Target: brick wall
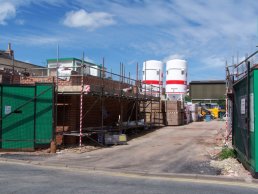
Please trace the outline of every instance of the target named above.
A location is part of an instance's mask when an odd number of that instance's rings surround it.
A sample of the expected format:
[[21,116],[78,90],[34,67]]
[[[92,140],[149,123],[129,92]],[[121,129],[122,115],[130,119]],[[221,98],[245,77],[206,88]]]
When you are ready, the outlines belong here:
[[[128,88],[130,85],[126,83],[120,83],[122,82],[106,79],[102,79],[98,77],[89,75],[84,77],[84,84],[86,85],[90,85],[92,90],[101,92],[102,86],[104,87],[104,91],[106,91],[119,94],[120,90],[124,88]],[[51,83],[56,81],[56,79],[54,76],[50,76],[48,77],[22,77],[21,79],[21,83],[24,84],[33,84],[36,82]],[[76,86],[81,85],[81,76],[76,76],[77,73],[76,72],[72,72],[73,76],[68,80],[66,80],[58,79],[58,85],[67,86]]]
[[0,73],[0,83],[5,84],[19,84],[20,82],[20,75],[15,72],[14,73],[15,73],[13,76],[13,73],[8,71],[4,70],[1,70]]
[[[58,105],[57,114],[58,112],[57,121],[57,127],[56,132],[68,131],[79,131],[80,123],[80,95],[64,95],[60,94],[58,97]],[[116,98],[106,97],[105,99],[103,96],[103,126],[114,126],[118,121],[119,116],[121,113],[121,106],[123,106],[123,115],[122,117],[124,122],[128,120],[130,105],[131,107],[130,101],[125,99],[120,101]],[[90,127],[100,127],[102,122],[102,115],[101,100],[99,96],[84,96],[83,103],[83,115],[85,115],[83,119],[83,128]],[[61,134],[59,133],[56,139],[58,144],[61,144],[62,140]],[[136,116],[133,115],[132,118]]]
[[[80,95],[64,95],[60,94],[58,97],[58,115],[57,126],[68,126],[69,131],[74,131],[79,130],[80,114]],[[120,116],[121,107],[122,105],[124,110],[123,113],[123,121],[127,121],[129,115],[128,111],[130,103],[127,99],[120,102],[117,98],[109,98],[102,98],[103,102],[103,124],[106,126],[114,125],[118,120],[119,114]],[[83,122],[83,127],[97,127],[101,126],[102,117],[101,106],[101,98],[98,96],[84,96],[83,103],[83,115],[85,115]]]
[[166,101],[165,105],[166,113],[166,117],[167,123],[165,124],[175,126],[184,124],[184,110],[182,108],[183,105],[181,101]]

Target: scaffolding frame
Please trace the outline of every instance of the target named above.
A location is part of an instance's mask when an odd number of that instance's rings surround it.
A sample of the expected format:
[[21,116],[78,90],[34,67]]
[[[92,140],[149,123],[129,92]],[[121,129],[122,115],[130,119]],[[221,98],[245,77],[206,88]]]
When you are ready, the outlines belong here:
[[[257,68],[258,62],[258,50],[256,50],[256,51],[249,55],[249,57],[247,54],[244,60],[236,64],[234,64],[234,60],[232,60],[232,65],[228,65],[227,61],[226,64],[226,68],[225,66],[226,76],[226,125],[225,144],[228,144],[229,139],[232,134],[232,130],[233,112],[232,114],[234,99],[235,98],[233,86],[246,77],[248,77],[251,69],[253,68]],[[248,113],[247,117],[248,121],[248,131],[249,129],[249,118],[249,98],[247,98],[248,109]],[[247,90],[249,90],[249,82],[247,85]],[[247,95],[249,95],[248,93],[247,91]]]
[[[63,128],[62,133],[55,133],[69,136],[79,136],[79,146],[82,146],[82,138],[85,137],[92,139],[90,135],[98,133],[102,134],[109,132],[104,124],[103,120],[104,120],[103,108],[106,98],[116,98],[120,105],[120,118],[117,131],[119,134],[124,133],[128,130],[134,128],[147,127],[146,118],[146,106],[142,112],[140,112],[140,104],[151,104],[151,118],[152,116],[152,103],[154,102],[159,103],[159,110],[160,108],[160,102],[162,89],[160,85],[157,90],[156,86],[150,85],[150,93],[148,93],[142,88],[143,84],[141,80],[138,79],[138,62],[136,66],[136,79],[131,78],[130,73],[128,77],[126,76],[124,64],[120,62],[120,74],[118,74],[105,70],[104,63],[104,57],[103,60],[102,68],[100,69],[90,66],[97,71],[101,71],[100,76],[98,79],[98,84],[90,83],[90,79],[93,78],[96,80],[97,76],[88,75],[83,68],[88,68],[89,65],[83,64],[84,60],[83,56],[82,64],[81,66],[71,67],[69,68],[80,68],[80,74],[72,74],[68,76],[58,74],[59,64],[57,59],[57,67],[47,68],[42,68],[42,71],[47,71],[48,73],[50,69],[56,69],[56,76],[46,76],[32,75],[27,78],[33,78],[37,80],[37,82],[44,82],[51,77],[55,82],[57,91],[56,92],[55,106],[56,110],[55,127],[57,130],[57,107],[63,104],[63,111],[66,111],[67,102],[60,103],[58,100],[58,96],[73,95],[80,95],[80,125],[78,133],[65,132],[64,127],[65,129],[64,122],[62,128]],[[101,111],[101,123],[99,127],[87,127],[83,126],[83,120],[98,101],[100,101]],[[84,104],[83,99],[88,96],[95,96],[95,103],[85,112],[83,112],[83,106]],[[126,125],[122,124],[125,118],[123,118],[124,109],[123,104],[124,101],[131,102],[128,112],[129,112]],[[77,90],[70,91],[66,90],[61,91],[61,89],[67,87],[63,84],[72,80],[74,79],[69,87],[77,87]],[[84,90],[84,85],[90,85],[90,91],[86,93]],[[135,119],[135,126],[128,125],[133,116]],[[139,125],[139,121],[142,117],[144,114],[144,125]],[[112,87],[107,87],[106,83],[111,83]],[[103,142],[96,142],[103,146]],[[153,95],[155,90],[157,94]],[[41,68],[35,68],[38,70]]]

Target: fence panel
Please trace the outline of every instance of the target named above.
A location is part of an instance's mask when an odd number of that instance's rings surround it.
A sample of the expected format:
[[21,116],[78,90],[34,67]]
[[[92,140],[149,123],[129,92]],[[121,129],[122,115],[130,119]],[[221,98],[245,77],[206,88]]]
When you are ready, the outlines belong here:
[[52,84],[36,84],[35,86],[21,85],[1,85],[1,115],[1,131],[0,136],[1,142],[0,143],[2,149],[13,149],[32,150],[37,147],[41,147],[49,144],[53,137],[53,94],[54,88]]
[[10,86],[3,86],[2,89],[2,149],[16,149],[20,148],[25,149],[29,149],[34,147],[34,100],[30,100],[34,98],[34,87]]

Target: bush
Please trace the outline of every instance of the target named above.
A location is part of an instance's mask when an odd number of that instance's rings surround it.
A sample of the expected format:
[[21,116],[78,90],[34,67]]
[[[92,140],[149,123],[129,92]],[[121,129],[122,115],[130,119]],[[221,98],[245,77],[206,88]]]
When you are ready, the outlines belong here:
[[218,157],[221,161],[222,160],[229,158],[236,158],[236,154],[235,150],[227,147],[223,148],[221,152],[220,152]]

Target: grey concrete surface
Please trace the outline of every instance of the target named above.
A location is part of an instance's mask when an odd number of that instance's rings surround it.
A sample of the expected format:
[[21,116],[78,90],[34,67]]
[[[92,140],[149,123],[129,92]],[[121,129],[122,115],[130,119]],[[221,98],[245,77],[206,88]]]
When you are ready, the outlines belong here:
[[211,122],[197,122],[182,126],[174,127],[165,127],[129,141],[127,145],[116,146],[80,154],[74,153],[69,153],[57,154],[56,156],[42,159],[42,164],[59,164],[71,166],[83,167],[101,169],[134,171],[139,172],[162,173],[176,173],[203,174],[216,175],[220,173],[219,169],[214,168],[209,165],[210,158],[209,151],[214,149],[217,130],[225,126],[225,122],[213,121]]
[[201,193],[210,194],[232,194],[230,193],[239,194],[253,194],[258,193],[258,185],[256,184],[225,182],[198,180],[193,180],[181,178],[170,178],[150,176],[142,176],[130,174],[93,172],[91,171],[72,170],[68,168],[54,168],[42,166],[33,166],[30,164],[11,164],[0,162],[0,193],[10,194],[11,193],[19,193],[23,194],[35,193],[39,194],[44,193],[60,193],[64,194],[68,193],[70,194],[74,193],[105,194],[128,194],[133,194],[131,193],[139,194],[150,193],[157,194],[161,193],[174,194],[203,194]]
[[[176,127],[165,127],[138,137],[128,142],[128,145],[115,146],[84,153],[77,153],[73,151],[56,154],[45,154],[40,152],[34,153],[0,153],[0,161],[8,160],[48,166],[65,167],[84,169],[91,169],[102,170],[110,172],[128,172],[154,174],[173,174],[212,175],[218,175],[220,170],[210,166],[210,161],[211,159],[209,153],[216,146],[215,141],[217,130],[225,126],[225,122],[217,121],[213,121],[211,122],[198,122],[187,125]],[[247,179],[252,180],[251,176],[239,178],[244,181]]]

